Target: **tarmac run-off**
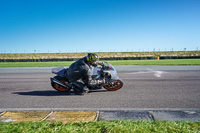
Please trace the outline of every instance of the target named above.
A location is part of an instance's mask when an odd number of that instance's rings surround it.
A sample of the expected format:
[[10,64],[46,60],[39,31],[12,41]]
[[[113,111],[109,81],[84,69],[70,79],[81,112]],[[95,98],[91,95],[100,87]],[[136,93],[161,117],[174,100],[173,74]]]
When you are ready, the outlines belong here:
[[40,121],[45,121],[43,120],[50,121],[59,121],[63,123],[64,124],[71,122],[77,122],[81,121],[85,122],[101,120],[131,120],[136,121],[145,120],[156,121],[160,120],[161,121],[165,120],[172,121],[184,121],[199,122],[200,120],[200,110],[198,109],[195,109],[191,110],[116,110],[96,111],[51,111],[44,111],[39,110],[19,111],[9,111],[1,112],[0,117],[0,122],[16,122],[14,123],[23,122],[28,122],[33,121],[31,122]]

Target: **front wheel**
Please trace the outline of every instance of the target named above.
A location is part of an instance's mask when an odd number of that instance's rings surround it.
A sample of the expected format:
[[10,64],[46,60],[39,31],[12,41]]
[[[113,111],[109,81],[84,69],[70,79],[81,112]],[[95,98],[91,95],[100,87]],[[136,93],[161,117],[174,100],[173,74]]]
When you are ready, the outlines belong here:
[[122,89],[123,83],[120,79],[118,80],[114,80],[104,85],[104,88],[110,91],[115,91],[120,89],[121,87]]
[[[66,92],[72,89],[70,88],[64,87],[56,83],[52,82],[51,83],[52,87],[56,90],[62,92]],[[57,76],[53,77],[55,78],[64,84],[67,84],[67,80],[64,78]]]

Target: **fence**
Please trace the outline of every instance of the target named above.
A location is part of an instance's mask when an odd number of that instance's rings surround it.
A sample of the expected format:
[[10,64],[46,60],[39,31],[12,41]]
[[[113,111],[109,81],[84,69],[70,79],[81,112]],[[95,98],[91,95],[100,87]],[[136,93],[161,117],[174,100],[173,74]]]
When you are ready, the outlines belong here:
[[[56,58],[54,59],[0,59],[0,62],[44,62],[59,61],[75,61],[79,59],[80,58],[67,58],[59,59],[61,58],[57,59]],[[156,57],[112,57],[108,58],[100,58],[100,60],[145,60],[150,59],[154,60],[158,58]],[[200,56],[160,56],[159,59],[200,59]]]

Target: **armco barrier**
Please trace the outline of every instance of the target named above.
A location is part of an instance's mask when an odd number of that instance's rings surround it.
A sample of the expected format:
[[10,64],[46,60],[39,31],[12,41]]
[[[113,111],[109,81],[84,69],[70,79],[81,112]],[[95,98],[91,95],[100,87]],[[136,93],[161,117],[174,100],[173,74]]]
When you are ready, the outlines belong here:
[[[59,61],[75,61],[79,59],[77,58],[68,58],[58,59],[54,58],[56,59],[0,59],[0,62],[44,62]],[[153,60],[158,58],[156,57],[111,57],[107,58],[100,58],[100,60],[140,60],[151,59]],[[200,56],[160,56],[159,59],[200,59]]]

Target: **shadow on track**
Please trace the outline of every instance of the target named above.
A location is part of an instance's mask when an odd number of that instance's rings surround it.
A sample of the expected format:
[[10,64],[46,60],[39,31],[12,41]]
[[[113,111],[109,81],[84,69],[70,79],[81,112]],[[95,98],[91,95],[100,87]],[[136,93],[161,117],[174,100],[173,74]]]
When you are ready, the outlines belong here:
[[[11,94],[23,95],[36,96],[82,96],[80,95],[76,95],[73,91],[65,92],[60,92],[51,90],[47,90],[45,91],[37,91],[23,92],[15,92]],[[92,90],[88,93],[104,92],[109,92],[106,90],[94,90],[96,91]]]

